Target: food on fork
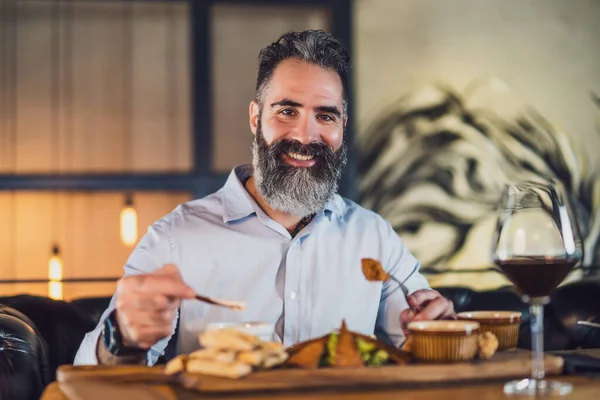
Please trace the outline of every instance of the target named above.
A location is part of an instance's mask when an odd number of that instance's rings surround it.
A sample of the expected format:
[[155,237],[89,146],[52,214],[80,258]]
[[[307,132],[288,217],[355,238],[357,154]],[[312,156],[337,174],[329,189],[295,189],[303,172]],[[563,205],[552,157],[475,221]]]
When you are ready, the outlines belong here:
[[164,373],[170,375],[183,372],[209,375],[228,378],[239,378],[249,374],[254,369],[269,369],[282,364],[287,360],[288,356],[281,343],[261,341],[258,337],[230,328],[204,332],[199,337],[199,341],[203,348],[186,355],[180,355],[167,363]]
[[369,258],[365,258],[361,260],[362,271],[364,275],[367,280],[372,281],[386,281],[390,279],[390,275],[383,269],[382,265],[377,261]]

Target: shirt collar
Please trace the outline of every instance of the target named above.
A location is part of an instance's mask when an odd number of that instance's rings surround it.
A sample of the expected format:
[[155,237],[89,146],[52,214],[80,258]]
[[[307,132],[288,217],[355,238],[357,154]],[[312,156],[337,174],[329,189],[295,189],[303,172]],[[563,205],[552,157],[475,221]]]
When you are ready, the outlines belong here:
[[[253,169],[252,165],[241,165],[233,168],[223,188],[223,202],[224,206],[223,221],[228,222],[240,219],[248,216],[256,212],[254,205],[254,201],[244,187],[244,183],[253,173]],[[340,218],[344,215],[345,203],[341,196],[336,194],[324,205],[324,212],[331,220],[333,216]]]
[[252,200],[244,186],[244,182],[253,174],[253,169],[251,165],[241,165],[232,170],[223,188],[223,202],[224,206],[223,221],[228,222],[243,218],[255,213]]
[[346,206],[345,202],[341,196],[336,194],[324,205],[324,211],[327,216],[329,216],[330,220],[331,220],[333,216],[337,217],[338,219],[342,219]]

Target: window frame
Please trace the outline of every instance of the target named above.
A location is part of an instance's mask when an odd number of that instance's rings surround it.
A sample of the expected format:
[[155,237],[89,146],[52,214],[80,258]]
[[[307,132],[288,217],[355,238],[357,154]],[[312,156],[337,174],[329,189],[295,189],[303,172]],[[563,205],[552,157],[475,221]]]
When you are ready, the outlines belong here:
[[[268,6],[298,6],[317,5],[325,7],[330,15],[331,33],[352,53],[352,0],[168,0],[176,2],[187,1],[190,6],[191,32],[191,89],[192,171],[184,173],[97,173],[31,174],[0,174],[0,190],[5,191],[156,191],[186,191],[191,193],[194,198],[201,198],[219,189],[225,182],[228,175],[213,171],[213,145],[211,48],[212,38],[211,7],[216,4],[226,4]],[[340,194],[351,199],[355,199],[356,165],[356,158],[354,146],[354,122],[352,77],[350,77],[349,92],[348,122],[345,133],[348,150],[348,164],[339,186]],[[138,2],[153,2],[161,0],[128,0]]]

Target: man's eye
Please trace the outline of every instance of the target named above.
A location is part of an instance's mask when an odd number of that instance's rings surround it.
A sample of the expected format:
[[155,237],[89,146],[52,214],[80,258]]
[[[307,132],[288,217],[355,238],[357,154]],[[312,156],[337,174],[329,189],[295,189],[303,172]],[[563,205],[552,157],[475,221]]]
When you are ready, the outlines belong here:
[[325,122],[333,122],[335,120],[331,115],[325,114],[321,114],[317,117],[320,119]]
[[291,109],[287,108],[289,109],[284,109],[280,111],[280,114],[288,116],[293,116],[295,115],[295,111],[292,109]]

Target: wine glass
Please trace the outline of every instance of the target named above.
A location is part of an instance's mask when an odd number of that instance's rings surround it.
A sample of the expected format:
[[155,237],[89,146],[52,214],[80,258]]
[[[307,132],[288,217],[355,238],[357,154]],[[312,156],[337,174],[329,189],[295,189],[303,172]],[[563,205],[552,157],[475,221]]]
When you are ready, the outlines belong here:
[[543,306],[549,303],[551,294],[583,257],[582,244],[575,215],[562,185],[558,181],[545,184],[527,181],[507,185],[503,192],[492,247],[493,261],[514,285],[523,298],[530,306],[530,312],[532,347],[532,365],[531,378],[505,383],[504,390],[505,394],[520,395],[565,395],[571,392],[573,386],[568,383],[545,379],[543,347]]

